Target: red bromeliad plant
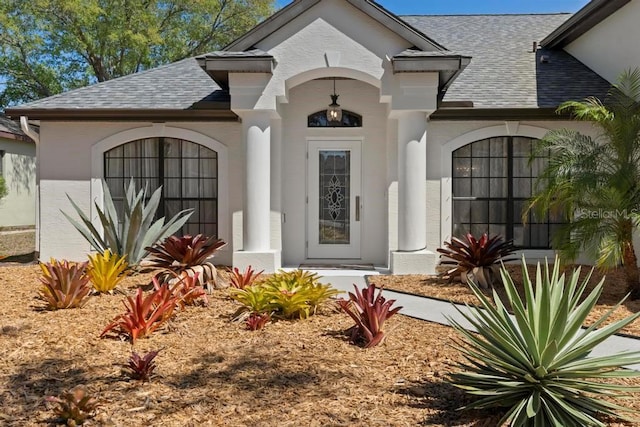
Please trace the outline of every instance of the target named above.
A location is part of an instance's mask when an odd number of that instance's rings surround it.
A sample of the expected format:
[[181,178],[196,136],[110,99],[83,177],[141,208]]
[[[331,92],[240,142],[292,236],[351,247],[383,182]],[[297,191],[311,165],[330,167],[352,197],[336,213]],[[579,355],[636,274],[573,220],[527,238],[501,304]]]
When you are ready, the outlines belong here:
[[133,379],[145,382],[150,380],[156,367],[154,359],[158,355],[160,350],[152,351],[141,357],[137,352],[133,352],[129,359],[128,363],[125,367],[128,369],[127,374]]
[[197,272],[195,275],[191,276],[183,272],[182,275],[176,277],[172,286],[167,282],[161,284],[156,276],[152,280],[156,292],[169,292],[177,298],[177,303],[183,310],[185,306],[192,306],[201,301],[206,307],[208,304],[208,300],[206,292],[199,282],[199,275]]
[[450,242],[444,242],[445,248],[438,248],[437,251],[449,259],[443,261],[442,265],[455,265],[444,273],[451,278],[459,276],[461,281],[466,284],[470,279],[483,288],[490,288],[499,277],[499,262],[512,260],[504,258],[516,251],[511,241],[505,242],[501,236],[490,237],[485,232],[478,240],[469,232],[464,240],[453,237]]
[[400,311],[402,307],[391,308],[396,301],[394,300],[386,300],[382,295],[382,287],[376,296],[376,286],[372,284],[361,290],[354,284],[355,294],[349,291],[349,300],[339,299],[338,303],[341,309],[349,315],[357,324],[348,330],[351,332],[351,342],[355,344],[363,344],[364,348],[374,347],[384,341],[385,337],[384,326],[385,321]]
[[252,312],[247,318],[245,322],[248,330],[255,331],[263,329],[266,324],[271,321],[271,317],[270,313],[260,313]]
[[169,289],[166,284],[150,293],[145,298],[142,289],[138,288],[135,298],[130,296],[123,302],[127,311],[125,313],[118,316],[104,329],[100,336],[103,337],[113,329],[118,328],[123,333],[129,336],[132,342],[135,343],[136,339],[146,337],[156,330],[171,317],[178,300],[178,299]]
[[200,282],[204,287],[213,288],[217,283],[217,272],[215,266],[206,260],[213,257],[217,251],[227,244],[223,240],[199,234],[195,236],[187,235],[181,237],[171,236],[162,242],[147,248],[151,256],[151,266],[166,270],[157,276],[162,283],[182,273],[192,276],[198,273]]
[[234,288],[240,289],[244,289],[248,287],[253,285],[254,283],[263,272],[264,270],[256,273],[249,265],[243,273],[236,266],[231,273],[230,281],[230,285]]

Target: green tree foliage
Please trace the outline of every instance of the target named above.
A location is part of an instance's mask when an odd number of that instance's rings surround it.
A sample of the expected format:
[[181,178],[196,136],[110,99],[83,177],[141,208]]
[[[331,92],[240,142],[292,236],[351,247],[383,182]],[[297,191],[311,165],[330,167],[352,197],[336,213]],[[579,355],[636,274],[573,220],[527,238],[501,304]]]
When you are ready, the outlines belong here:
[[5,180],[1,175],[0,178],[0,200],[5,197],[8,193],[8,192]]
[[49,96],[94,82],[101,82],[221,48],[274,12],[274,0],[28,0],[2,0],[0,4],[0,81],[5,80],[6,86],[0,94],[0,107]]
[[538,154],[551,150],[550,162],[537,180],[537,193],[530,199],[529,208],[539,213],[549,211],[564,215],[568,222],[554,235],[554,247],[562,252],[565,258],[575,260],[582,250],[596,259],[598,266],[608,268],[624,265],[626,284],[634,299],[640,298],[640,276],[633,240],[634,233],[640,224],[640,70],[632,70],[622,74],[604,102],[594,98],[578,102],[567,102],[558,109],[562,112],[570,112],[576,120],[592,122],[598,135],[594,138],[569,129],[554,130],[547,134],[537,148]]

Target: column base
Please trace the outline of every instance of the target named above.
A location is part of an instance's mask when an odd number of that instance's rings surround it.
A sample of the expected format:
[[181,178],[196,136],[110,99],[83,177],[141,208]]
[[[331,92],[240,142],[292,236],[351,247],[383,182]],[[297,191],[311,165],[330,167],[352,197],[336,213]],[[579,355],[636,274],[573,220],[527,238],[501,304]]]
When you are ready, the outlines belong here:
[[393,274],[401,275],[414,274],[419,274],[432,275],[436,273],[435,269],[438,259],[438,254],[427,250],[421,250],[423,251],[407,252],[391,252],[390,269]]
[[264,270],[265,273],[273,273],[281,268],[281,251],[263,251],[259,252],[247,251],[235,251],[233,254],[233,266],[236,267],[242,271],[250,265],[254,270],[259,271]]

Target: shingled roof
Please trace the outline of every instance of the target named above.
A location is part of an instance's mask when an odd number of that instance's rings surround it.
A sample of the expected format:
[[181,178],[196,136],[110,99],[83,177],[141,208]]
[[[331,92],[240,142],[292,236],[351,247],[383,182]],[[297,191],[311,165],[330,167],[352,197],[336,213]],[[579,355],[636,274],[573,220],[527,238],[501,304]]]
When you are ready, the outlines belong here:
[[452,84],[444,97],[444,101],[472,101],[475,108],[552,108],[567,100],[581,100],[589,96],[604,97],[609,89],[609,83],[569,54],[561,50],[551,51],[540,49],[533,53],[533,42],[538,42],[569,18],[571,14],[539,14],[535,15],[463,15],[441,16],[406,16],[400,17],[419,30],[425,32],[452,51],[472,56],[471,63]]
[[[532,52],[533,41],[539,42],[572,15],[566,14],[544,14],[540,15],[494,15],[408,16],[400,17],[406,22],[456,54],[472,56],[471,63],[452,84],[444,97],[444,101],[473,103],[474,108],[496,109],[501,108],[552,108],[567,100],[579,100],[589,96],[605,97],[610,84],[563,50],[539,50]],[[229,110],[229,93],[221,88],[201,69],[194,57],[136,74],[82,88],[7,110],[10,115],[24,114],[46,118],[48,113],[58,111],[75,114],[98,112],[95,117],[106,118],[105,111],[114,111],[113,117],[121,117],[123,111],[147,111],[150,118],[157,112],[184,113],[184,120],[199,114],[201,118],[212,118],[211,114],[234,116]]]
[[12,120],[1,114],[0,115],[0,139],[7,139],[25,141],[31,141],[31,139],[23,132],[18,123]]
[[120,111],[124,110],[135,111],[148,111],[152,110],[172,112],[181,111],[229,110],[229,94],[218,86],[201,68],[195,58],[190,58],[149,70],[74,90],[12,108],[7,109],[10,115],[28,114],[30,110],[70,111],[81,113],[86,110]]

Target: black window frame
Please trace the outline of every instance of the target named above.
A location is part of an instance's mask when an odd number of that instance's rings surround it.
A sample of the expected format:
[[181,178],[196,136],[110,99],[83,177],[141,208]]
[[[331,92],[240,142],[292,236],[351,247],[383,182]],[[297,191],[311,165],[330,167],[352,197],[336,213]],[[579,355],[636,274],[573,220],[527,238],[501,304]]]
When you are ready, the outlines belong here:
[[343,116],[341,121],[329,121],[327,118],[327,109],[319,111],[309,115],[307,119],[307,126],[310,128],[359,128],[363,127],[363,120],[362,116],[354,112],[347,110],[343,110]]
[[[516,159],[523,161],[526,157],[527,163],[531,154],[523,155],[514,153],[514,139],[528,140],[532,151],[538,139],[529,137],[517,136],[495,136],[472,142],[461,147],[452,153],[451,171],[452,175],[452,235],[458,237],[469,232],[478,233],[479,228],[486,225],[484,231],[494,234],[500,234],[507,240],[514,239],[516,227],[522,227],[523,239],[523,245],[514,240],[515,246],[519,249],[528,250],[551,250],[552,237],[557,227],[564,222],[554,215],[546,214],[544,219],[536,218],[534,214],[530,212],[526,227],[522,221],[522,211],[516,213],[518,205],[524,206],[529,197],[516,196],[515,180],[520,179],[530,180],[530,191],[534,191],[537,180],[533,165],[528,165],[528,174],[522,171],[516,173],[514,167]],[[488,195],[479,197],[475,195],[473,186],[474,176],[473,166],[470,167],[468,176],[458,175],[456,169],[457,159],[469,159],[468,165],[475,164],[474,160],[487,160],[490,169],[481,173],[475,179],[489,179]],[[491,179],[506,179],[506,197],[500,197],[492,196]],[[503,203],[506,207],[506,218],[504,222],[492,221],[492,203]],[[469,202],[469,222],[457,222],[456,206],[461,202]],[[469,179],[471,196],[456,196],[456,179]],[[496,156],[492,154],[491,140],[499,139],[506,143],[506,156]],[[491,166],[491,160],[506,160],[506,175],[494,176]],[[474,207],[479,208],[486,202],[485,221],[474,221]],[[474,144],[488,143],[488,153],[484,155],[474,155]],[[546,245],[536,244],[534,240],[538,240],[544,233],[534,235],[533,227],[538,227],[538,233],[546,227]],[[504,226],[506,233],[496,233],[491,231],[491,225]],[[463,150],[468,150],[468,155],[455,156]],[[549,151],[546,156],[538,156],[538,158],[547,159],[551,156]],[[457,225],[468,228],[456,230]]]
[[[164,137],[149,137],[136,139],[119,145],[103,153],[103,174],[113,196],[115,183],[128,185],[131,176],[125,176],[124,159],[136,159],[140,160],[152,158],[156,156],[126,156],[124,149],[126,145],[148,140],[154,140],[157,145],[157,176],[133,176],[134,180],[139,184],[146,183],[150,179],[157,179],[157,184],[163,186],[159,206],[155,218],[167,217],[167,203],[174,202],[179,202],[181,208],[177,211],[189,208],[184,204],[197,204],[197,208],[184,226],[176,234],[201,234],[219,236],[219,157],[217,151],[198,143],[184,139]],[[183,179],[198,179],[198,197],[184,196]],[[195,177],[184,177],[184,159],[198,159],[198,168]],[[167,179],[179,179],[179,197],[166,197]],[[214,162],[212,166],[215,173],[215,177],[203,177],[201,171],[201,159],[210,159]],[[122,160],[122,173],[118,176],[109,176],[108,160]],[[167,175],[165,168],[165,162],[166,158],[178,160],[179,170],[174,176]],[[168,157],[165,152],[165,148],[169,141],[178,141],[179,153]],[[185,155],[184,143],[195,145],[199,148],[197,157]],[[214,197],[204,197],[202,194],[205,183],[216,183],[212,193]],[[206,203],[212,203],[215,208],[212,213],[203,208]],[[116,149],[122,149],[122,155],[109,157],[109,153],[113,153]],[[147,201],[153,192],[156,188],[147,188]],[[213,154],[209,156],[202,156],[202,150],[207,150]],[[115,203],[124,197],[113,197]],[[207,225],[214,233],[207,233]]]

